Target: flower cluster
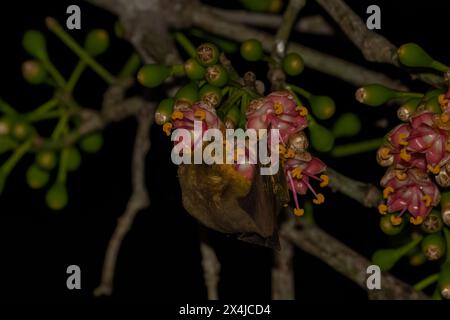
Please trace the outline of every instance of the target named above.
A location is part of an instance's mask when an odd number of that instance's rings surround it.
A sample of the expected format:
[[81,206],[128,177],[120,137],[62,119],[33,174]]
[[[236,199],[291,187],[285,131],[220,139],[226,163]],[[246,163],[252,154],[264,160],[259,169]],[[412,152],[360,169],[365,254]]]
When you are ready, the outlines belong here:
[[297,194],[305,195],[309,189],[314,194],[315,198],[313,202],[317,204],[323,203],[325,199],[322,193],[317,193],[311,185],[310,180],[315,180],[319,181],[321,187],[325,187],[328,183],[328,175],[322,174],[326,169],[326,165],[320,160],[312,156],[307,150],[309,142],[303,130],[307,127],[308,123],[307,118],[308,112],[306,108],[296,103],[294,96],[289,91],[276,91],[263,98],[252,101],[248,108],[247,115],[247,128],[260,129],[269,129],[274,128],[279,129],[280,137],[279,152],[282,166],[289,188],[293,194],[295,205],[294,213],[299,216],[304,215],[304,210],[300,208]]
[[377,158],[380,165],[390,167],[381,181],[381,185],[386,188],[382,191],[387,202],[379,205],[379,210],[381,214],[399,212],[398,215],[394,215],[391,222],[395,225],[400,224],[403,215],[406,211],[411,215],[410,222],[414,224],[421,224],[434,206],[438,205],[440,198],[440,193],[438,187],[429,176],[434,176],[437,184],[442,187],[450,187],[450,181],[450,93],[439,95],[439,103],[443,112],[437,113],[419,108],[407,119],[407,123],[400,124],[388,134],[387,141],[378,149]]

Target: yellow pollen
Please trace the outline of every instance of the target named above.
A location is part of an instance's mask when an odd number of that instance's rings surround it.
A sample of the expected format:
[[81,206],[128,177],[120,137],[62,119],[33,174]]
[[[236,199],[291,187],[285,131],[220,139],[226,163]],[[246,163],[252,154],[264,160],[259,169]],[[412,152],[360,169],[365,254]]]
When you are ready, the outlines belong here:
[[429,195],[424,195],[422,198],[422,200],[424,203],[426,207],[430,207],[432,200],[431,196]]
[[279,152],[282,156],[283,155],[286,153],[286,147],[284,145],[280,144],[279,145]]
[[378,205],[378,210],[380,214],[385,215],[387,212],[388,208],[386,204],[382,204]]
[[297,105],[296,110],[299,111],[299,114],[304,117],[305,116],[309,115],[308,114],[308,110],[303,106],[298,106]]
[[400,170],[396,170],[395,173],[396,178],[401,181],[405,180],[407,178],[407,174],[404,171]]
[[172,120],[178,120],[176,119],[182,120],[184,118],[184,114],[180,111],[174,111],[172,114]]
[[195,110],[194,116],[202,121],[206,118],[206,114],[205,111],[201,110],[197,110],[196,112]]
[[397,142],[401,145],[406,146],[408,145],[408,143],[405,139],[407,138],[407,134],[403,133],[400,133],[398,139],[399,141]]
[[396,226],[401,224],[402,222],[402,218],[398,216],[393,215],[390,217],[390,221],[392,225]]
[[431,172],[436,175],[437,174],[440,172],[440,167],[441,166],[437,165],[434,167],[430,165],[427,165],[427,169]]
[[389,158],[390,149],[385,147],[384,147],[380,149],[379,153],[381,158],[385,160]]
[[445,108],[448,104],[449,100],[446,98],[444,94],[442,94],[438,96],[438,101],[441,107]]
[[413,225],[418,225],[422,223],[423,222],[423,218],[422,216],[418,216],[416,217],[411,217],[410,219],[410,223],[415,224]]
[[297,216],[303,216],[304,214],[304,209],[298,208],[294,208],[294,214]]
[[320,176],[320,179],[323,181],[320,183],[320,187],[324,187],[328,186],[329,182],[329,176],[324,174]]
[[387,187],[383,190],[383,196],[385,199],[388,198],[389,194],[395,191],[394,190],[391,186],[389,186]]
[[403,160],[408,161],[412,160],[411,159],[411,155],[407,153],[407,152],[406,148],[402,148],[404,149],[401,149],[400,156]]
[[293,169],[291,173],[293,178],[301,179],[302,177],[302,169],[299,167],[297,167]]
[[164,123],[163,127],[163,131],[165,132],[167,136],[170,136],[173,125],[172,127],[172,123],[168,122],[167,122],[165,123]]
[[285,158],[293,158],[295,155],[295,151],[293,149],[289,148],[285,154]]
[[440,119],[443,123],[447,123],[450,119],[450,116],[445,112],[444,112],[440,114]]
[[316,199],[313,199],[313,203],[317,204],[318,205],[324,203],[325,199],[324,195],[320,193],[318,193],[316,197]]
[[277,101],[274,105],[274,109],[276,114],[279,115],[283,113],[284,109],[282,104],[278,102]]

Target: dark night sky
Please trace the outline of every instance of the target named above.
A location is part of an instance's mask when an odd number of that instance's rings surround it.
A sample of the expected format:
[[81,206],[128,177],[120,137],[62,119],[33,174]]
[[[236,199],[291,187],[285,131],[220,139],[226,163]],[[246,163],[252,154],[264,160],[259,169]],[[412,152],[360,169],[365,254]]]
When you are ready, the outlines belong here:
[[[118,217],[123,212],[130,193],[130,164],[135,121],[131,119],[108,127],[104,133],[105,144],[101,153],[83,156],[81,169],[69,176],[70,204],[64,211],[54,213],[45,206],[44,191],[32,191],[27,187],[24,172],[32,162],[32,157],[25,158],[10,176],[4,193],[0,198],[0,295],[20,297],[89,297],[99,281],[105,249]],[[170,161],[170,142],[155,125],[152,129],[152,148],[147,160],[148,169],[147,180],[152,202],[150,207],[140,213],[125,241],[118,261],[115,297],[199,299],[205,298],[200,260],[198,223],[183,209],[175,167]],[[67,4],[79,3],[82,10],[82,30],[71,32],[80,41],[91,28],[104,28],[112,32],[115,18],[101,10],[79,1],[9,1],[2,4],[0,12],[1,57],[0,62],[1,77],[0,96],[20,110],[28,110],[46,101],[53,94],[49,89],[30,87],[21,79],[20,66],[27,57],[21,46],[22,34],[30,28],[44,30],[44,17],[50,15],[64,22]],[[448,63],[448,38],[443,34],[447,26],[449,8],[448,1],[430,0],[413,4],[409,1],[370,1],[352,0],[347,2],[360,16],[365,16],[365,8],[371,4],[379,4],[382,11],[382,33],[396,45],[412,41],[421,44],[436,58]],[[272,257],[270,250],[240,242],[230,237],[210,231],[209,235],[222,263],[220,294],[222,298],[270,298],[270,276]],[[369,210],[342,196],[328,193],[326,204],[316,210],[317,224],[368,258],[377,247],[389,246],[388,240],[378,229],[378,215],[376,210]],[[325,298],[366,299],[363,291],[316,259],[297,250],[295,260],[297,292],[298,298]],[[388,116],[390,127],[396,124],[394,108],[381,112],[359,105],[353,98],[355,87],[308,69],[298,78],[301,84],[312,91],[333,96],[340,112],[353,110],[363,118],[364,126],[360,139],[378,137],[385,134],[373,124],[381,116]],[[335,38],[304,35],[296,37],[305,44],[407,80],[406,71],[365,62],[359,52],[339,31]],[[355,178],[377,183],[384,170],[377,166],[373,153],[337,160],[323,156],[325,163]],[[83,78],[75,94],[81,105],[98,108],[106,85],[89,70]],[[47,32],[51,59],[67,75],[78,60],[54,37]],[[132,51],[128,43],[115,39],[111,49],[98,60],[113,71],[117,71]],[[80,265],[82,272],[82,290],[75,292],[66,290],[66,267],[71,264]],[[401,278],[410,281],[418,280],[433,267],[414,269],[406,263],[401,263],[392,271]],[[305,15],[322,12],[312,0],[303,11]],[[241,72],[250,68],[237,57],[231,57]],[[323,296],[324,287],[333,289],[331,294]],[[135,90],[149,96],[148,92],[139,87]],[[422,85],[412,84],[414,89],[424,89]],[[209,1],[217,4],[225,1]]]

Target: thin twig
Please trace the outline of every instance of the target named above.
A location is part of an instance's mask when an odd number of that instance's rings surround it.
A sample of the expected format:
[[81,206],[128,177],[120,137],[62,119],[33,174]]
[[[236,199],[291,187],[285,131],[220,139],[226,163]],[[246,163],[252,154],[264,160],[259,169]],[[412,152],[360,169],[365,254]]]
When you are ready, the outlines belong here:
[[218,289],[219,277],[221,266],[219,262],[214,250],[205,240],[201,240],[200,246],[202,257],[202,266],[204,273],[204,279],[207,290],[207,294],[208,300],[219,300]]
[[150,137],[149,132],[151,124],[153,120],[153,108],[148,107],[141,109],[137,116],[138,125],[133,153],[132,164],[132,194],[130,198],[125,211],[122,216],[118,219],[118,223],[109,243],[106,253],[102,273],[101,283],[94,291],[94,296],[111,295],[113,289],[113,285],[116,263],[122,242],[132,225],[135,217],[139,211],[147,207],[150,201],[145,183],[145,159],[150,147]]
[[360,49],[366,60],[376,62],[390,63],[391,64],[398,65],[396,54],[397,48],[383,36],[369,30],[366,25],[356,13],[346,4],[341,0],[316,0],[333,18],[352,42]]
[[[244,10],[229,10],[218,8],[211,8],[212,12],[231,22],[241,23],[255,27],[278,28],[282,22],[282,17],[278,15],[272,14],[251,12]],[[293,30],[300,32],[322,35],[333,35],[334,31],[330,24],[320,15],[309,16],[303,17],[294,25]]]

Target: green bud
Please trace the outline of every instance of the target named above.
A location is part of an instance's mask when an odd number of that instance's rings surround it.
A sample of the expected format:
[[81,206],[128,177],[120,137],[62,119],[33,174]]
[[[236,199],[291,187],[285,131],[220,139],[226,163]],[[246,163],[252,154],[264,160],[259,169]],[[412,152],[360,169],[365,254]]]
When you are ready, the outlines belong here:
[[372,85],[367,85],[358,89],[355,95],[356,99],[361,103],[372,106],[379,106],[384,104],[388,101],[398,96],[398,91],[383,86],[378,84],[370,84]]
[[403,65],[410,67],[415,67],[432,68],[441,72],[445,72],[450,68],[445,65],[439,62],[434,60],[425,50],[418,45],[414,43],[408,43],[403,45],[399,48],[397,52],[399,60]]
[[108,49],[110,42],[108,32],[102,29],[96,29],[89,32],[86,38],[84,46],[85,50],[92,56],[97,56],[103,53]]
[[160,85],[170,76],[171,72],[171,68],[163,65],[157,64],[149,64],[144,66],[139,70],[137,78],[140,83],[144,86],[151,88],[156,87]]
[[12,129],[12,135],[16,140],[21,141],[27,140],[33,133],[33,129],[30,124],[26,122],[21,120],[18,120],[14,122]]
[[25,50],[31,55],[41,60],[47,59],[47,55],[46,42],[44,35],[40,32],[35,30],[30,30],[25,33],[23,39],[22,44]]
[[180,88],[175,95],[175,100],[182,100],[192,104],[198,101],[199,100],[199,96],[198,87],[194,82],[191,82],[186,85]]
[[240,53],[243,58],[248,61],[258,61],[262,59],[263,55],[263,48],[261,42],[255,39],[251,39],[244,41],[241,45],[240,49]]
[[71,146],[68,150],[67,155],[66,169],[69,171],[76,171],[79,167],[81,163],[81,157],[80,153],[76,148],[72,147]]
[[41,151],[36,154],[36,163],[42,168],[46,170],[50,170],[54,168],[55,167],[57,162],[57,158],[55,152],[48,150],[43,150],[45,151]]
[[227,84],[229,79],[228,74],[224,67],[220,65],[216,64],[207,68],[205,76],[205,78],[209,84],[213,85],[217,87],[222,87],[226,84]]
[[334,115],[336,108],[334,101],[329,97],[327,96],[319,96],[313,95],[309,98],[309,102],[313,113],[318,119],[325,120],[330,118]]
[[439,275],[438,284],[442,297],[446,299],[450,299],[450,261],[447,261],[442,265],[440,274]]
[[190,58],[184,63],[184,67],[187,77],[191,79],[192,80],[199,80],[203,79],[206,71],[205,69],[196,59]]
[[433,233],[441,231],[443,227],[443,222],[441,217],[441,213],[437,210],[432,210],[428,216],[426,217],[421,225],[421,228],[424,232],[429,233]]
[[404,223],[403,219],[402,222],[398,225],[393,225],[391,221],[391,216],[395,214],[387,214],[383,216],[382,216],[380,220],[380,227],[382,231],[386,234],[391,236],[399,234],[404,228],[405,223]]
[[215,45],[211,43],[205,43],[200,45],[197,49],[197,59],[200,64],[204,66],[211,66],[217,63],[219,59],[220,54],[219,50],[216,45]]
[[43,187],[47,184],[50,177],[50,174],[35,164],[32,164],[28,169],[26,173],[26,177],[28,185],[32,188],[35,189],[39,189]]
[[161,125],[169,121],[173,111],[174,105],[175,100],[172,98],[166,98],[160,102],[157,109],[156,108],[155,117],[155,122],[159,125]]
[[403,121],[407,121],[412,115],[416,110],[421,100],[422,99],[415,98],[411,98],[413,99],[409,99],[397,109],[397,115],[399,119]]
[[272,0],[240,0],[241,3],[246,9],[257,12],[263,12],[268,11],[272,4]]
[[283,70],[289,75],[294,76],[298,75],[303,71],[304,67],[304,63],[302,58],[299,54],[295,53],[291,52],[293,53],[289,53],[283,58],[282,63]]
[[432,233],[434,234],[427,235],[423,240],[421,246],[423,254],[427,257],[428,260],[437,260],[441,258],[445,253],[445,241],[441,234],[439,233]]
[[418,237],[401,247],[392,249],[382,249],[375,251],[372,257],[372,261],[374,264],[379,266],[382,271],[387,271],[391,269],[400,259],[417,246],[422,239],[422,237]]
[[45,69],[41,63],[37,61],[33,60],[25,61],[22,65],[22,74],[25,80],[31,84],[36,85],[41,84],[45,81],[47,77],[47,73]]
[[356,114],[352,113],[345,113],[340,115],[334,124],[332,130],[333,133],[336,138],[341,137],[349,137],[357,135],[361,129],[361,120]]
[[322,152],[327,152],[331,151],[334,145],[334,136],[331,131],[317,123],[316,121],[311,121],[310,119],[309,123],[309,127],[311,144],[317,151]]
[[87,135],[80,140],[80,147],[84,152],[91,153],[95,153],[99,151],[102,147],[103,145],[103,137],[101,133],[95,133]]
[[46,195],[46,202],[49,208],[53,210],[60,210],[64,208],[67,204],[68,202],[68,196],[67,192],[66,187],[64,184],[56,182],[47,192]]
[[206,84],[200,89],[199,94],[200,99],[211,107],[213,108],[217,108],[220,104],[222,99],[222,93],[221,89],[217,87],[210,84]]

